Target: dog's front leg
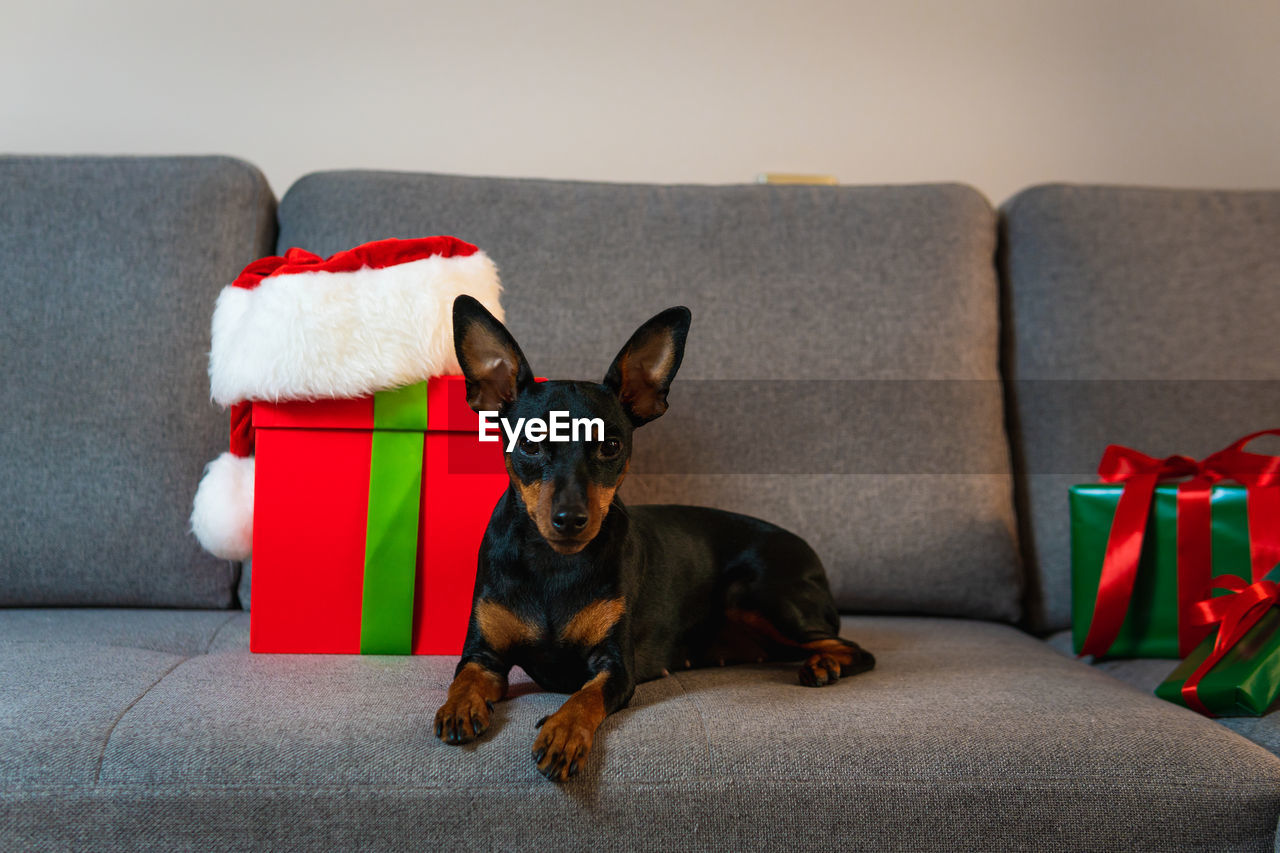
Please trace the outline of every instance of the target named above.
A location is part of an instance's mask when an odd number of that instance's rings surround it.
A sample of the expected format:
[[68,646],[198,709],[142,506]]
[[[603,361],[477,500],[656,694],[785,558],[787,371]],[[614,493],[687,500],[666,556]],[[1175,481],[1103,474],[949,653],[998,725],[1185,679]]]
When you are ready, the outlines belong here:
[[[435,715],[435,735],[446,743],[459,744],[470,742],[481,735],[489,726],[493,704],[505,696],[511,664],[508,654],[513,645],[529,642],[537,637],[537,627],[522,619],[508,607],[479,595],[472,612],[462,654],[445,702]],[[486,567],[482,557],[481,572]]]
[[505,695],[507,687],[507,676],[505,671],[500,672],[493,666],[464,656],[457,669],[455,677],[449,688],[446,700],[435,715],[435,735],[447,743],[454,744],[467,743],[482,734],[489,726],[493,704]]
[[539,722],[540,730],[533,746],[532,754],[540,772],[552,781],[563,782],[575,775],[584,764],[593,743],[596,730],[607,715],[626,705],[634,691],[635,681],[628,668],[616,661],[601,669],[566,701],[559,710]]

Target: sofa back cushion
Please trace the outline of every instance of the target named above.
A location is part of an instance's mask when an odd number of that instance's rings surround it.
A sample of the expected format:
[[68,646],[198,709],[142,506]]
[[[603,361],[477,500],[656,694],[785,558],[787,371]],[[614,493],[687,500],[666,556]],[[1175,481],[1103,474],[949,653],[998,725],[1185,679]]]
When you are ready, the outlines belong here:
[[[1230,192],[1057,185],[1028,189],[1003,206],[1003,260],[1009,307],[1007,353],[1019,490],[1030,579],[1027,607],[1033,626],[1048,631],[1070,623],[1068,485],[1096,481],[1095,471],[1107,443],[1126,444],[1155,457],[1186,454],[1201,458],[1248,433],[1280,424],[1280,192]],[[1249,449],[1280,451],[1280,442],[1261,440]]]
[[805,536],[821,554],[842,608],[1017,618],[1020,595],[1008,455],[998,378],[994,211],[978,193],[961,186],[868,187],[662,186],[474,178],[368,172],[310,174],[293,186],[281,202],[280,250],[296,245],[324,255],[374,239],[450,233],[484,247],[502,270],[507,323],[539,376],[598,380],[639,323],[670,305],[690,306],[694,324],[666,415],[638,431],[635,455],[622,495],[631,503],[674,502],[712,505],[770,519]]
[[244,163],[224,158],[108,158],[0,157],[0,340],[4,349],[0,360],[0,530],[0,605],[115,605],[226,607],[232,602],[237,567],[203,553],[187,528],[191,502],[203,465],[227,446],[227,418],[210,402],[207,372],[210,314],[216,295],[248,262],[274,248],[274,199],[260,172]]

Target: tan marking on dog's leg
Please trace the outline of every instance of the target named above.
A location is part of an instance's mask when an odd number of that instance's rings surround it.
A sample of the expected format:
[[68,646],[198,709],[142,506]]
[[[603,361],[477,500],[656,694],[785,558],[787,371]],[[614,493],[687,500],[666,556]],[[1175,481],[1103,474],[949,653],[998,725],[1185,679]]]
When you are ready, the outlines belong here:
[[874,658],[854,643],[834,637],[802,642],[787,637],[759,612],[731,608],[725,613],[729,622],[742,625],[773,645],[773,655],[788,659],[803,657],[805,652],[810,653],[801,666],[799,675],[802,683],[811,686],[822,686],[832,683],[840,678],[869,670],[874,667]]
[[507,689],[507,678],[474,662],[469,662],[460,670],[450,686],[445,702],[435,715],[435,735],[449,744],[460,744],[473,740],[487,729],[491,718],[492,704],[502,698]]
[[769,642],[779,646],[794,648],[801,648],[800,644],[784,635],[759,612],[732,608],[726,611],[726,617],[729,622],[740,624]]
[[544,720],[533,747],[532,754],[540,772],[549,779],[561,782],[576,774],[585,761],[593,743],[594,733],[606,716],[603,692],[603,687],[609,676],[608,672],[600,672],[566,700],[559,710]]

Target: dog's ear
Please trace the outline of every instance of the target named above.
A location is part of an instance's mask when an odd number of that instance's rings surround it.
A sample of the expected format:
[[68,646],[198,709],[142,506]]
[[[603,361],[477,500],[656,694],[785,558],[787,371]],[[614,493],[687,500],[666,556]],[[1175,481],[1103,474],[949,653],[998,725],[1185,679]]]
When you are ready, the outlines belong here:
[[667,409],[667,393],[682,360],[685,343],[691,320],[691,313],[687,307],[679,306],[663,311],[642,325],[617,355],[604,379],[604,384],[615,392],[635,427],[661,416]]
[[467,403],[473,410],[505,412],[519,393],[533,384],[533,375],[521,350],[506,328],[478,301],[471,296],[461,295],[453,303],[453,327],[455,352],[466,381]]

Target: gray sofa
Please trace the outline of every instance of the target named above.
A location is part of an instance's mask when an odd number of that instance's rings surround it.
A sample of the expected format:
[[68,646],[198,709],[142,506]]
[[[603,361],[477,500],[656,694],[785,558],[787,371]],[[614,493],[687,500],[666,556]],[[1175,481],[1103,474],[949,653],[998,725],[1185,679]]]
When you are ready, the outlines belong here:
[[[0,402],[0,847],[7,849],[1273,849],[1280,808],[1280,725],[1272,718],[1214,722],[1149,695],[1173,661],[1080,662],[1070,657],[1065,485],[1088,480],[1106,442],[1202,455],[1277,419],[1280,194],[1050,186],[1027,189],[998,210],[968,187],[667,187],[349,172],[305,176],[277,203],[258,170],[229,158],[13,158],[0,159]],[[324,255],[376,238],[451,233],[483,246],[502,268],[509,325],[540,375],[594,379],[639,321],[671,303],[691,306],[695,325],[667,416],[642,430],[626,500],[709,503],[770,518],[806,536],[825,560],[849,635],[877,655],[876,671],[818,690],[799,686],[792,666],[760,665],[689,671],[640,686],[630,707],[606,720],[583,777],[562,787],[543,780],[529,757],[535,722],[562,701],[519,678],[480,743],[445,747],[429,731],[456,661],[446,658],[250,655],[248,570],[201,553],[186,525],[201,467],[227,445],[225,417],[208,400],[206,358],[212,300],[248,260],[296,245]]]

